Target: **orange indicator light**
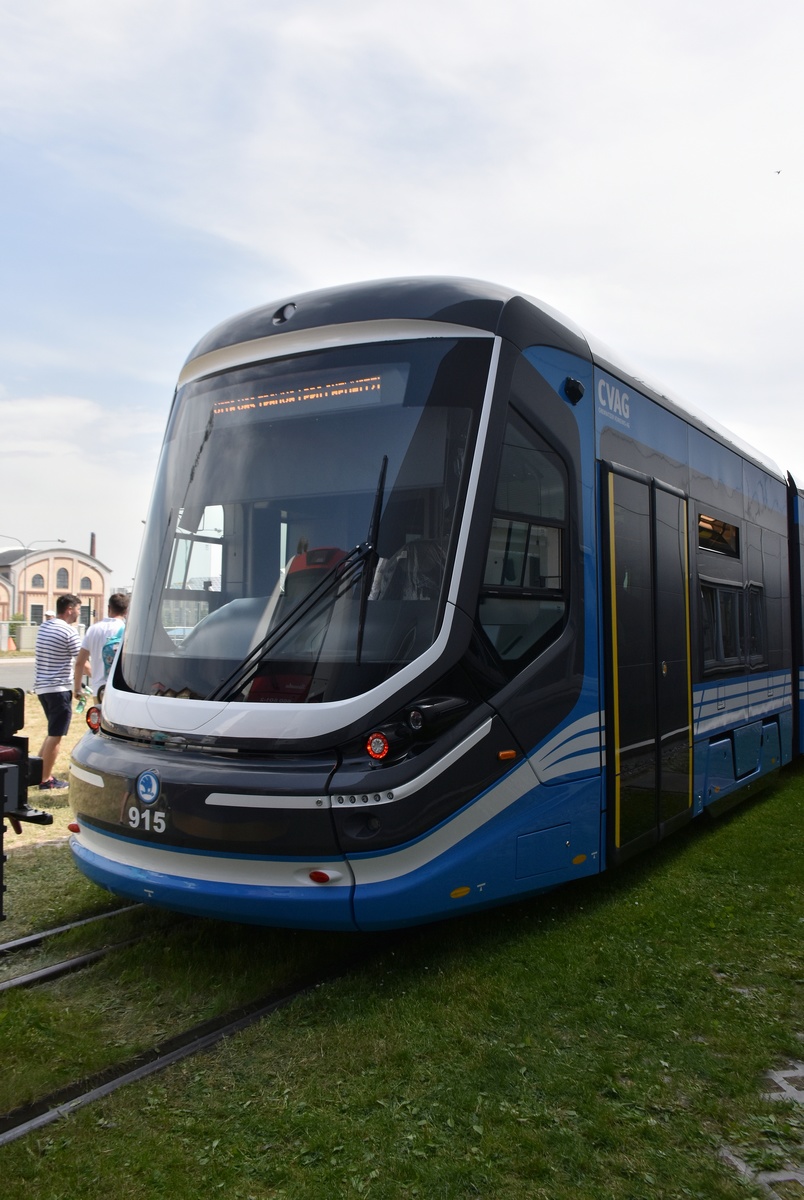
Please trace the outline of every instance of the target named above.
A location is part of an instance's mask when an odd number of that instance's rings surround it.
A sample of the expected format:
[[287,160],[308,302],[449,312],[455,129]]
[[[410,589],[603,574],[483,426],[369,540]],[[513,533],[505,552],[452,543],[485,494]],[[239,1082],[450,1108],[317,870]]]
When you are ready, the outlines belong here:
[[498,759],[501,761],[506,761],[514,759],[516,756],[516,750],[510,749],[508,750],[502,750],[498,752]]

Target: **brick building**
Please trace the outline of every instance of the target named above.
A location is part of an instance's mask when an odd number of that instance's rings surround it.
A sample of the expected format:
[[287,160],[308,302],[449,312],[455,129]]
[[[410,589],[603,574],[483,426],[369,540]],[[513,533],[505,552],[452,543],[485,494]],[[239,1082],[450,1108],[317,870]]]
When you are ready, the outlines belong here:
[[111,569],[92,555],[60,546],[33,550],[20,548],[0,549],[0,621],[7,621],[17,614],[22,614],[26,623],[37,625],[41,623],[47,610],[55,610],[57,596],[71,592],[81,599],[80,625],[86,626],[106,615],[107,598],[111,591]]

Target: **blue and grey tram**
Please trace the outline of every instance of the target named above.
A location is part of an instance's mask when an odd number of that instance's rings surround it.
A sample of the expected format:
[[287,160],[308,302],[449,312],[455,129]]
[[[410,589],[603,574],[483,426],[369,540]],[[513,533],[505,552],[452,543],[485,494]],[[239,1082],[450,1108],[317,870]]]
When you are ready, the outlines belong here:
[[295,296],[227,320],[200,341],[182,368],[167,425],[123,643],[105,691],[99,728],[78,743],[71,763],[72,852],[81,871],[116,894],[189,913],[278,926],[365,931],[430,922],[542,892],[616,866],[703,813],[717,813],[774,776],[801,749],[798,705],[801,652],[799,492],[771,461],[637,377],[571,322],[541,303],[495,285],[450,277],[374,281]]

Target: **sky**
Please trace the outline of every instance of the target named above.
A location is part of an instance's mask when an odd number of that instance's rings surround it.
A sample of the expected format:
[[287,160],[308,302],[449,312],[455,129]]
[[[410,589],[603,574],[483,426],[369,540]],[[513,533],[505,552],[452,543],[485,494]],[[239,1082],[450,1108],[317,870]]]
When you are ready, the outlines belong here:
[[804,428],[800,326],[804,317],[804,162],[802,158],[804,5],[794,0],[495,0],[138,0],[0,0],[0,523],[0,548],[57,541],[88,552],[92,532],[115,587],[131,585],[172,392],[185,357],[207,329],[236,313],[304,291],[361,280],[410,275],[460,275],[506,285],[551,304],[666,387],[777,461],[804,485]]

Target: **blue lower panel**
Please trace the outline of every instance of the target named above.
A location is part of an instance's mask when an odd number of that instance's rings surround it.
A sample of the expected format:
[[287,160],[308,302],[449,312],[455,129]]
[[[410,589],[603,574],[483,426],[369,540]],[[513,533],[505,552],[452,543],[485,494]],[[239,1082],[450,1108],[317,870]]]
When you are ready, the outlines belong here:
[[96,853],[72,838],[70,844],[77,866],[89,879],[117,895],[141,902],[199,916],[281,927],[354,931],[356,927],[353,919],[351,886],[325,887],[280,887],[216,882],[147,870],[120,863]]
[[358,883],[355,892],[355,913],[358,927],[367,932],[451,918],[547,892],[568,882],[600,872],[597,856],[563,869],[545,872],[525,879],[514,880],[506,854],[495,860],[488,854],[484,860],[431,864],[404,876],[375,883]]
[[788,765],[792,760],[793,754],[792,750],[793,732],[792,712],[786,711],[779,714],[780,746],[781,759],[782,765]]
[[[600,871],[600,777],[543,785],[537,784],[530,765],[524,761],[502,783],[421,838],[388,851],[320,861],[201,853],[107,833],[86,822],[70,845],[79,869],[96,883],[120,896],[191,914],[271,926],[347,931],[388,929],[454,917],[552,889]],[[330,881],[318,885],[309,880],[310,871],[330,874]]]
[[703,799],[703,805],[708,806],[755,783],[761,777],[769,775],[790,759],[791,735],[791,722],[785,719],[787,714],[781,714],[781,718],[754,723],[734,730],[708,742],[700,743],[695,747],[696,794]]
[[351,864],[355,879],[355,921],[360,929],[370,931],[454,917],[538,894],[600,871],[600,779],[534,788],[519,801],[462,837],[461,816],[471,818],[471,809],[414,844],[379,856],[353,856]]

